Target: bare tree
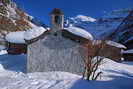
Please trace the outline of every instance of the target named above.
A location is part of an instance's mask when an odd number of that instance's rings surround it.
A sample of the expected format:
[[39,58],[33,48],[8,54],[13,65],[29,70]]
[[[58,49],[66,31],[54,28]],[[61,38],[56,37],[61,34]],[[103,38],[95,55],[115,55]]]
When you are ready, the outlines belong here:
[[105,41],[101,41],[99,44],[99,41],[95,41],[92,43],[88,43],[84,44],[84,49],[86,49],[82,52],[83,54],[82,58],[84,62],[85,68],[84,67],[83,78],[84,78],[88,80],[97,80],[97,79],[102,73],[100,70],[98,73],[97,69],[98,70],[100,64],[102,63],[103,57],[101,57],[100,58],[99,53],[103,51],[100,51],[103,49],[105,45]]

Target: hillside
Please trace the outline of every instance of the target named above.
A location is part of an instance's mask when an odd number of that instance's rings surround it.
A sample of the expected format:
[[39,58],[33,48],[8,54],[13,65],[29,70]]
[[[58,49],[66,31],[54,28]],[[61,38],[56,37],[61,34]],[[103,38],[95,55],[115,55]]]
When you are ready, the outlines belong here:
[[[12,37],[8,38],[13,40],[13,41],[18,39],[19,41],[19,38],[22,39],[22,34],[20,34],[25,32],[24,31],[32,30],[34,31],[37,30],[39,31],[40,30],[39,27],[44,26],[42,27],[46,27],[45,24],[44,24],[37,19],[36,19],[33,17],[29,15],[24,11],[16,5],[16,3],[11,0],[0,0],[0,49],[5,49],[6,41],[9,39],[6,39],[6,35],[12,32],[15,34],[17,35],[16,36],[12,35]],[[18,34],[16,34],[16,31],[17,31]],[[34,30],[32,29],[36,29]],[[23,32],[21,32],[22,30]],[[30,35],[32,35],[31,33]]]
[[110,33],[110,38],[115,41],[123,44],[127,46],[129,50],[130,49],[133,49],[132,42],[133,44],[133,10],[131,11],[130,12],[130,13],[123,21],[118,27],[116,30],[117,31],[114,31],[111,35]]
[[9,0],[1,0],[0,3],[0,31],[3,32],[19,31],[20,31],[31,28],[30,23],[29,25],[30,16],[25,13],[24,11],[17,7],[17,5],[13,2]]

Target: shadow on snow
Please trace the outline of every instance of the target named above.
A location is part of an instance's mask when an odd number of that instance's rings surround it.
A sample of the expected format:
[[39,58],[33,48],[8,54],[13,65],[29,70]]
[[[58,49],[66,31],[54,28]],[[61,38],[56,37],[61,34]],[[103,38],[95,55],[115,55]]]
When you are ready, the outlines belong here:
[[26,70],[26,55],[21,54],[23,55],[10,55],[6,54],[4,55],[0,55],[0,64],[2,64],[4,68],[5,69],[10,70],[18,72],[24,72],[25,74]]

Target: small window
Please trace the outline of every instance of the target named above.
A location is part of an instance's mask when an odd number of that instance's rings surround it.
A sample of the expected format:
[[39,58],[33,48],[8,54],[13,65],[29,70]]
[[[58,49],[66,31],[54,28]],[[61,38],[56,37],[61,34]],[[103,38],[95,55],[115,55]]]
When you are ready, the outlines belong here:
[[55,36],[59,35],[55,32],[54,35]]
[[60,23],[60,16],[55,16],[55,23],[61,24]]

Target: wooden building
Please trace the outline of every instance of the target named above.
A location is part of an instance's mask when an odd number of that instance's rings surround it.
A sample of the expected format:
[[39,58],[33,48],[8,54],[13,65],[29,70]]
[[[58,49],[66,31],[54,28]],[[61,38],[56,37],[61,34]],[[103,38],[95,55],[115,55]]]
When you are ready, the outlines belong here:
[[27,45],[25,44],[17,43],[13,43],[7,42],[7,50],[8,54],[15,54],[13,55],[18,54],[22,54],[22,53],[26,54],[27,52]]
[[27,45],[24,39],[24,31],[19,31],[17,32],[10,32],[10,33],[6,35],[6,41],[7,45],[6,43],[7,47],[7,52],[10,54],[20,54],[24,53],[24,55],[27,51]]
[[[126,49],[127,48],[123,45],[119,43],[112,41],[107,40],[105,41],[99,41],[98,44],[95,44],[96,48],[95,46],[96,50],[98,50],[96,49],[100,50],[98,55],[102,57],[108,58],[114,60],[112,61],[121,62],[121,58],[123,57],[121,51]],[[101,49],[99,45],[102,45],[103,47]]]
[[123,52],[123,56],[125,60],[126,61],[133,61],[133,49],[131,49],[129,50],[123,51],[122,54]]

